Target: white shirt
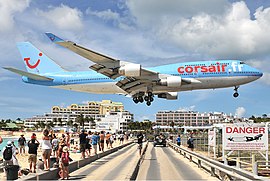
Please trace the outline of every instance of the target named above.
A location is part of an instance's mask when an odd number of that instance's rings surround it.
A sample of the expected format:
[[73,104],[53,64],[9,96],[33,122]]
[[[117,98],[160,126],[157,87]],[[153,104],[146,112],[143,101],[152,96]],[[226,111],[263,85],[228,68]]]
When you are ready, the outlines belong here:
[[42,149],[52,149],[52,145],[50,141],[51,140],[42,140]]

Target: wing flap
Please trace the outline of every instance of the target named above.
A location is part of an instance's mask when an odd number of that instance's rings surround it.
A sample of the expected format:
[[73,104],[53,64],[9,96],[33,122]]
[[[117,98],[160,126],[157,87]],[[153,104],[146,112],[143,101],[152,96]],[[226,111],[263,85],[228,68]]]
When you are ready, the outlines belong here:
[[51,81],[54,79],[44,76],[42,76],[40,75],[27,72],[13,68],[9,67],[3,67],[3,68],[12,72],[18,74],[22,76],[26,76],[26,77],[36,80],[47,81]]

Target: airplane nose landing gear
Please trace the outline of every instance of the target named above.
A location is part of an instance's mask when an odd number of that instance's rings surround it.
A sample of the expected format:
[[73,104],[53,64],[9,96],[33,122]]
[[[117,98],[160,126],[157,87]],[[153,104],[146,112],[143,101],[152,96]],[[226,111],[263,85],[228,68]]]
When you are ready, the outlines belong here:
[[237,98],[239,95],[238,90],[239,86],[235,86],[235,90],[234,88],[235,94],[234,92],[233,97]]

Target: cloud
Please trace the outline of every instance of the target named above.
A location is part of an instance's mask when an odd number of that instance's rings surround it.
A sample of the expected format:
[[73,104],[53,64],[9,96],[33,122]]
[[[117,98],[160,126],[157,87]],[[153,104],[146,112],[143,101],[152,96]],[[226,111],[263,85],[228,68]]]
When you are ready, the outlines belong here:
[[210,14],[219,14],[224,12],[225,7],[229,5],[226,0],[199,0],[201,1],[193,0],[165,0],[167,1],[159,0],[147,0],[149,1],[141,0],[132,1],[134,0],[127,0],[126,5],[132,15],[139,26],[150,27],[154,24],[160,25],[166,21],[173,21],[177,20],[177,17],[183,17],[188,18],[198,14],[202,12]]
[[245,108],[243,107],[238,107],[235,112],[235,116],[237,116],[239,118],[245,117],[244,116],[246,112]]
[[13,29],[15,22],[14,17],[16,13],[24,11],[29,5],[30,1],[31,0],[10,0],[6,1],[2,0],[1,2],[0,0],[0,12],[1,16],[0,17],[0,23],[1,25],[0,32],[7,32]]
[[182,111],[194,111],[196,107],[195,105],[192,105],[188,107],[181,107],[177,110]]
[[72,8],[68,6],[62,4],[61,6],[52,8],[49,11],[37,10],[37,14],[43,18],[44,18],[54,25],[58,28],[62,30],[79,30],[83,28],[83,23],[82,19],[83,13],[79,10],[76,8]]
[[177,1],[173,3],[169,3],[164,1],[158,1],[152,2],[139,0],[141,1],[128,1],[127,6],[132,14],[135,18],[138,26],[145,28],[166,44],[171,43],[171,45],[176,46],[181,50],[188,52],[194,52],[222,59],[236,58],[238,59],[253,58],[259,56],[266,56],[270,50],[270,38],[268,34],[270,30],[269,23],[270,25],[270,8],[258,8],[254,14],[254,19],[251,18],[252,16],[245,2],[237,2],[229,5],[226,1],[192,1],[185,3],[182,1]]

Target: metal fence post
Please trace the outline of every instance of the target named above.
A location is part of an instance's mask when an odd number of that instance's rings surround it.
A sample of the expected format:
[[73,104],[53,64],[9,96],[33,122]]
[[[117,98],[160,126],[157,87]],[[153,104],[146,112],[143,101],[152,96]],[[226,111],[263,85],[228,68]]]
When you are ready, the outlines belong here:
[[236,162],[236,168],[241,168],[240,159],[240,157],[237,157]]
[[254,175],[258,175],[258,162],[255,162],[252,166],[252,171]]

